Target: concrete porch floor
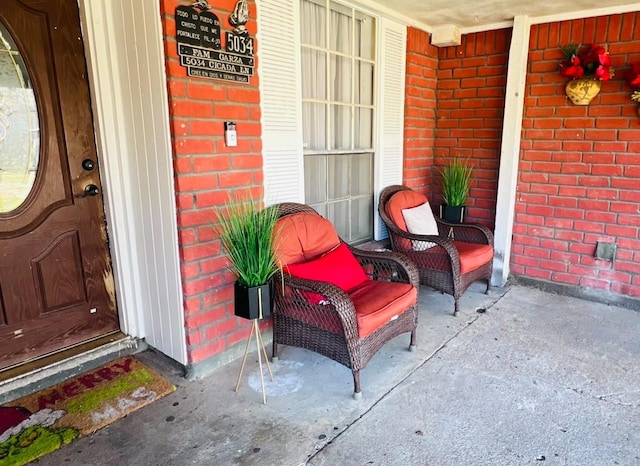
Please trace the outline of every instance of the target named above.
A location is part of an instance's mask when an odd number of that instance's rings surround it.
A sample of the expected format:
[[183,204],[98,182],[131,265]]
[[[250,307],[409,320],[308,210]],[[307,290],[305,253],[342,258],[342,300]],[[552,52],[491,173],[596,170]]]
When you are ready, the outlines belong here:
[[362,372],[363,399],[354,401],[351,371],[313,352],[284,346],[278,363],[273,366],[275,382],[267,382],[267,404],[263,406],[255,350],[248,361],[238,394],[233,391],[240,366],[239,359],[201,380],[186,381],[174,366],[153,352],[141,353],[139,358],[177,384],[176,392],[86,438],[80,439],[38,461],[43,465],[367,465],[640,465],[640,312],[546,293],[521,286],[494,289],[487,296],[478,282],[462,297],[462,311],[453,318],[451,297],[421,287],[417,352],[407,352],[409,336],[403,334],[386,345]]

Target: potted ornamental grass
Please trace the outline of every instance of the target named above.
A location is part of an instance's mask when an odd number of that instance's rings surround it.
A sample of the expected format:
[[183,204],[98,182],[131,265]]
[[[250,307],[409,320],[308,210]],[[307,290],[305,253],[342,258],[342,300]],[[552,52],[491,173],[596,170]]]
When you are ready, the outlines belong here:
[[440,217],[444,220],[451,223],[463,223],[465,217],[466,201],[469,194],[471,177],[473,172],[473,168],[467,159],[453,158],[450,163],[440,170],[441,180],[441,192],[443,205],[442,203],[440,207]]
[[279,270],[274,253],[275,240],[274,235],[274,228],[279,215],[277,209],[272,207],[260,209],[255,201],[248,199],[237,201],[230,201],[218,210],[218,219],[219,223],[216,228],[225,252],[230,260],[230,268],[236,279],[234,287],[235,301],[235,315],[243,318],[252,319],[267,317],[271,312],[271,296],[270,283],[271,279]]

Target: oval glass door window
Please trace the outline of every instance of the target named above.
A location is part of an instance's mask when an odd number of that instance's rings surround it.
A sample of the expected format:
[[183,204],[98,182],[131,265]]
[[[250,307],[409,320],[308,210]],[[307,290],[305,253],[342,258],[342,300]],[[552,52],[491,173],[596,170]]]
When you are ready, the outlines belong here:
[[40,137],[39,122],[35,97],[24,61],[12,38],[0,21],[0,214],[12,212],[22,205],[29,195],[34,185],[39,163]]

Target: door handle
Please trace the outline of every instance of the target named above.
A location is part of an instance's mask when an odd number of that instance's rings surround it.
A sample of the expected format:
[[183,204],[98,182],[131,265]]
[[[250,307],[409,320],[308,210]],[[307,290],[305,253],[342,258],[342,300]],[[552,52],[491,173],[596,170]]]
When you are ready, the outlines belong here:
[[83,192],[80,193],[75,197],[82,198],[90,196],[95,196],[99,194],[99,187],[94,184],[90,184],[86,186],[85,185]]

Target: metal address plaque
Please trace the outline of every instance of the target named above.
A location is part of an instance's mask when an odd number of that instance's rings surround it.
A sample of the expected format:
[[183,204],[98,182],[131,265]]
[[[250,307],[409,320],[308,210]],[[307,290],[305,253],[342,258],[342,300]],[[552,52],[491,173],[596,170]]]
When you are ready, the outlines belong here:
[[225,51],[221,50],[221,30],[219,18],[209,10],[208,0],[197,0],[191,5],[184,5],[176,7],[175,13],[176,27],[176,39],[180,64],[186,67],[188,76],[218,79],[242,83],[249,83],[249,79],[254,73],[254,40],[249,34],[245,26],[249,19],[247,0],[238,0],[229,19],[229,24],[235,28],[231,31],[225,31]]

